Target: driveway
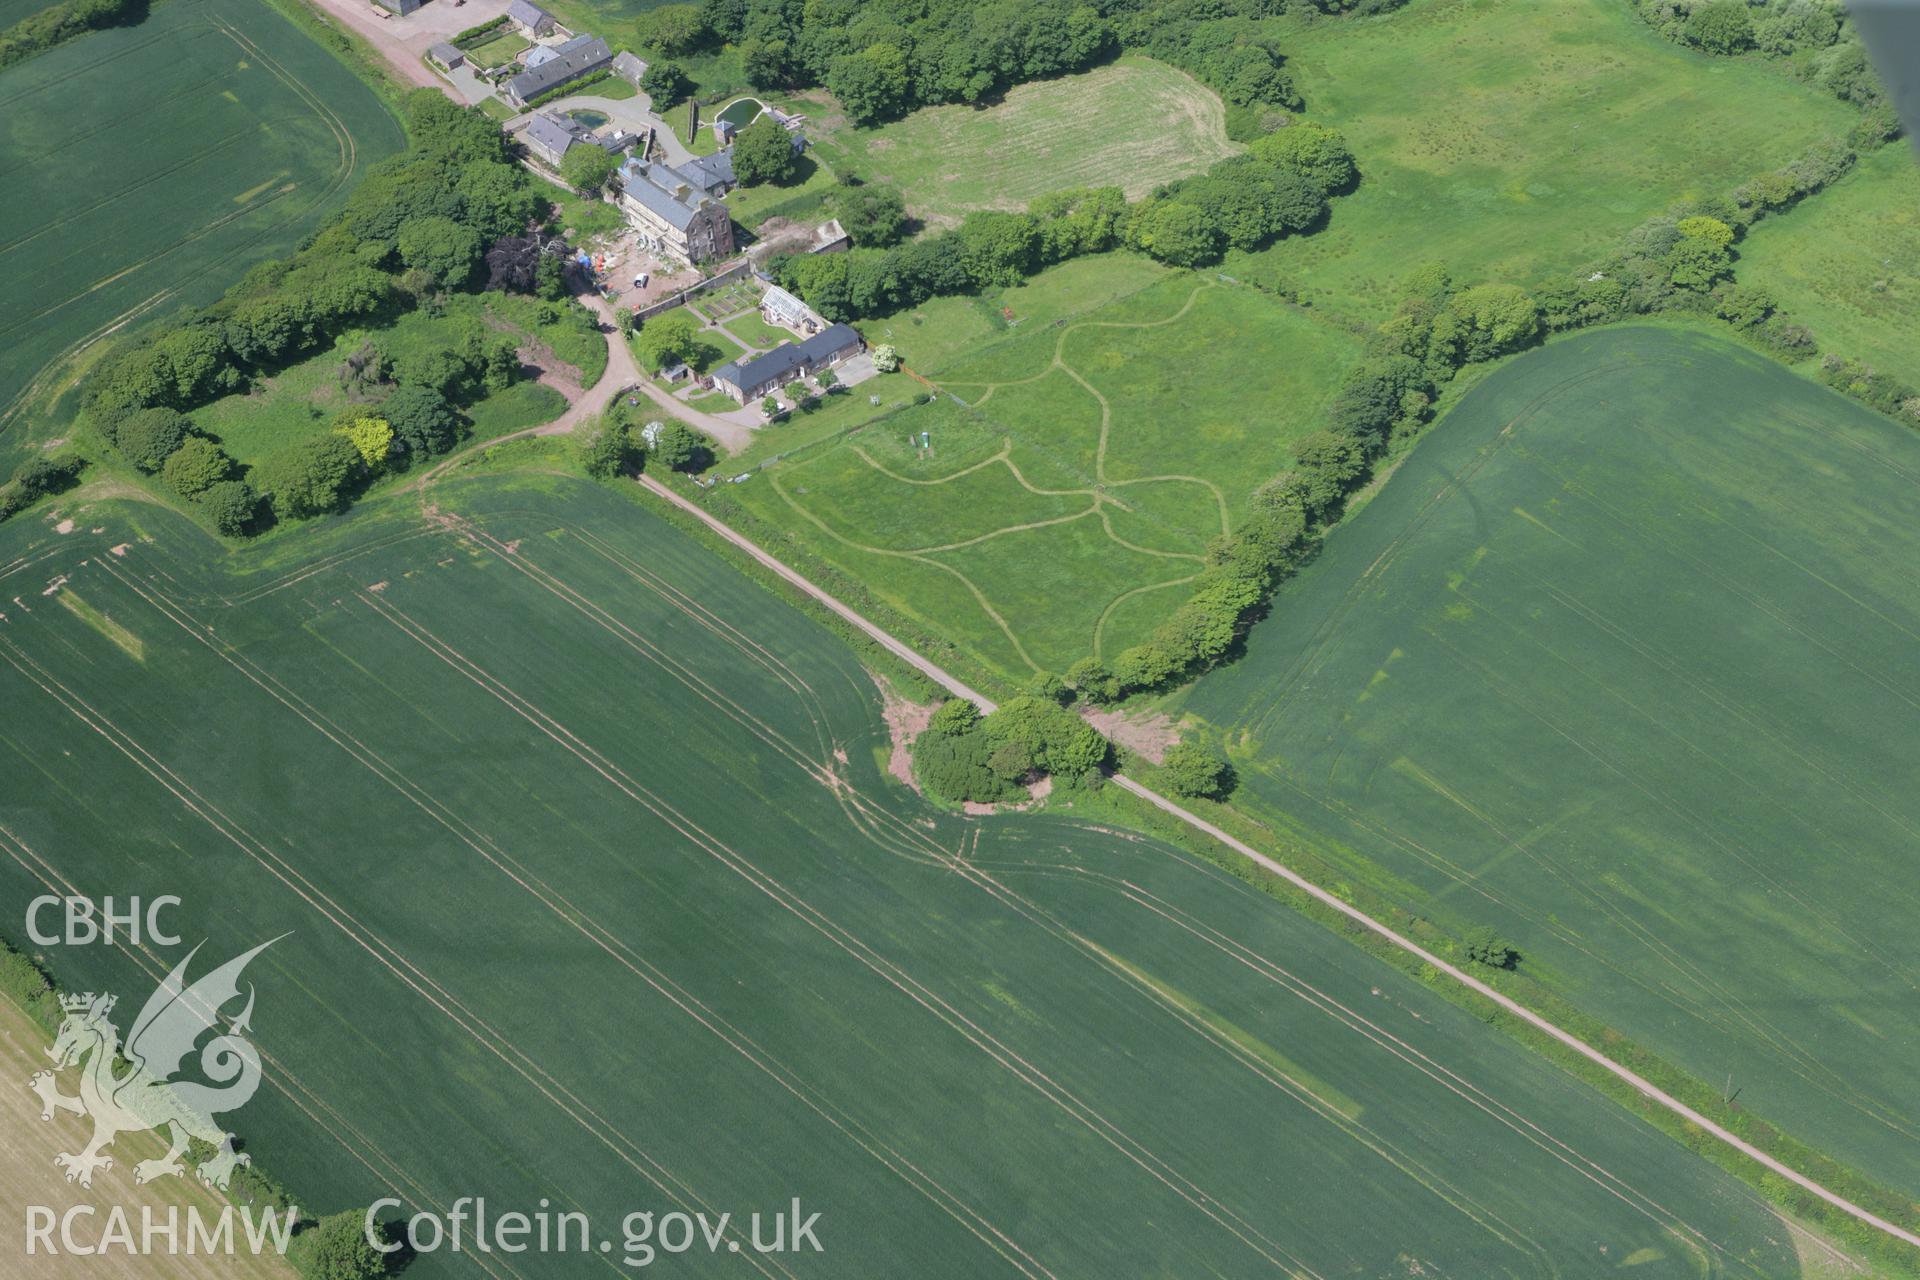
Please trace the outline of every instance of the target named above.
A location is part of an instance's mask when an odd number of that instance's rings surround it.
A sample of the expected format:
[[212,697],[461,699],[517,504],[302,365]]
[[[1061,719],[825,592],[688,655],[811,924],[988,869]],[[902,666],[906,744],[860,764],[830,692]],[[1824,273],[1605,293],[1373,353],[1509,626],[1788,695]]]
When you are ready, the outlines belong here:
[[470,0],[458,7],[444,0],[434,0],[407,16],[390,15],[383,18],[369,0],[311,0],[326,18],[365,38],[406,83],[448,92],[450,96],[463,97],[446,80],[426,66],[423,60],[428,48],[462,31],[505,14],[510,0]]
[[745,424],[693,409],[641,372],[631,348],[615,324],[614,307],[593,291],[576,295],[605,325],[609,352],[608,370],[599,383],[561,418],[541,429],[542,435],[570,430],[574,424],[598,414],[622,390],[636,388],[663,407],[668,413],[710,434],[728,453],[738,453],[752,441],[753,429]]

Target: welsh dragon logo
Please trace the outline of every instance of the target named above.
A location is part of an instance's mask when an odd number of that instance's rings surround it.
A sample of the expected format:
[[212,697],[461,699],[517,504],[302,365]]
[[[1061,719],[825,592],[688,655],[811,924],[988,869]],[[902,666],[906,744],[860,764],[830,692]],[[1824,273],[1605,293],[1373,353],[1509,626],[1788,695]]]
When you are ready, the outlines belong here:
[[[220,1028],[220,1009],[241,997],[239,974],[270,942],[261,944],[188,985],[185,974],[199,946],[177,965],[141,1009],[123,1045],[110,1019],[117,997],[104,993],[61,996],[65,1016],[49,1054],[56,1066],[33,1074],[28,1084],[42,1099],[44,1122],[58,1109],[93,1118],[93,1138],[80,1153],[58,1153],[54,1161],[69,1181],[90,1189],[94,1173],[111,1169],[114,1160],[103,1152],[120,1133],[167,1129],[171,1148],[160,1158],[141,1161],[134,1169],[137,1183],[186,1172],[181,1157],[194,1137],[214,1146],[215,1154],[197,1166],[200,1180],[225,1190],[236,1167],[250,1162],[216,1120],[216,1113],[235,1111],[253,1096],[261,1079],[259,1051],[245,1038],[255,1002],[251,984],[245,992],[246,1005],[223,1032]],[[199,1052],[200,1071],[211,1084],[173,1079],[202,1036],[217,1031]],[[61,1094],[54,1073],[79,1064],[78,1097]]]

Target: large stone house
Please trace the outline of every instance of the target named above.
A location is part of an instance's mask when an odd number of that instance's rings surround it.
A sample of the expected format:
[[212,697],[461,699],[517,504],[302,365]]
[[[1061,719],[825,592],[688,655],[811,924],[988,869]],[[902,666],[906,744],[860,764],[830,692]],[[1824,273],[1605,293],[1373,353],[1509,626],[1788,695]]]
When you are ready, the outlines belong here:
[[715,369],[711,375],[716,386],[742,405],[761,398],[793,381],[838,364],[863,350],[864,344],[858,333],[848,325],[836,323],[800,343],[783,343],[767,354],[742,362],[730,362]]
[[710,188],[710,176],[636,158],[627,160],[616,173],[619,206],[639,235],[643,247],[693,264],[734,253],[733,225],[727,210]]
[[539,46],[528,54],[523,70],[505,81],[501,88],[501,96],[512,106],[524,108],[531,100],[571,82],[593,74],[610,66],[614,56],[605,41],[597,36],[578,35],[556,46]]

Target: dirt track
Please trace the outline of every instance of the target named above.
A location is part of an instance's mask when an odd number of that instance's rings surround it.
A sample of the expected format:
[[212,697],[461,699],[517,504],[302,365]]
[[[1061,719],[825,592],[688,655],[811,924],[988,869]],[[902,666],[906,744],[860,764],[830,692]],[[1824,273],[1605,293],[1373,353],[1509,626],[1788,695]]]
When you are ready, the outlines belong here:
[[[369,44],[401,79],[414,86],[438,89],[459,100],[448,83],[428,68],[421,60],[427,46],[443,38],[446,34],[426,30],[424,25],[405,19],[376,17],[368,0],[309,0],[326,19],[359,36]],[[504,12],[504,4],[463,10],[458,29],[478,24],[495,15],[489,8]],[[410,48],[407,37],[416,32],[420,48],[416,51]]]

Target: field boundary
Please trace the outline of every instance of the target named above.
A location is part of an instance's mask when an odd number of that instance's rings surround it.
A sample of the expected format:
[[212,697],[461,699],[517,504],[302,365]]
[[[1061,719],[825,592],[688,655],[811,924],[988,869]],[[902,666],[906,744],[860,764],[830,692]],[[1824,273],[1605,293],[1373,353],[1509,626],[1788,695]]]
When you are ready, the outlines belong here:
[[[1919,1250],[1920,1237],[1842,1196],[1773,1157],[1566,1030],[1274,859],[1141,783],[1116,774],[1114,783],[1180,822],[1205,835],[1464,987],[1606,1071],[1647,1099],[1740,1154],[1847,1215]],[[692,516],[954,695],[974,702],[982,712],[991,712],[998,705],[979,694],[736,531],[657,479],[643,475],[638,481],[645,489]]]

